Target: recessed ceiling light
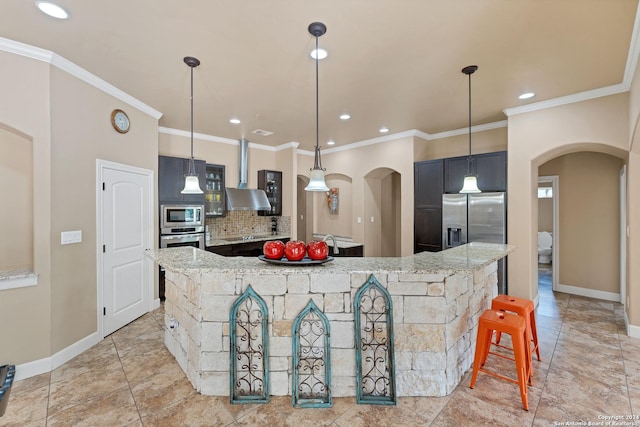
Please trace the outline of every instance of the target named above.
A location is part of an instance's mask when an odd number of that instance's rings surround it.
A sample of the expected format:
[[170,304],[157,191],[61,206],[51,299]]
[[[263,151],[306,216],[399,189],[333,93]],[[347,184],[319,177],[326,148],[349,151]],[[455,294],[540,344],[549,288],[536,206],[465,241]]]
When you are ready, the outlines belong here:
[[310,54],[311,58],[316,59],[316,54],[319,60],[325,59],[328,55],[328,53],[325,49],[319,48],[316,53],[316,49],[312,50]]
[[59,19],[67,19],[70,15],[68,11],[60,6],[50,2],[44,1],[36,1],[36,5],[41,11],[49,16]]
[[229,120],[229,122],[233,124],[237,124],[241,123],[240,119],[234,117]]
[[389,128],[385,126],[384,126],[379,129],[380,134],[381,133],[385,133],[389,132]]
[[535,96],[535,93],[531,92],[529,92],[521,94],[518,98],[522,100],[531,98]]
[[335,145],[335,142],[333,140],[329,140],[327,143],[327,145]]
[[341,114],[340,117],[341,120],[348,120],[352,117],[350,115],[345,113],[346,114]]

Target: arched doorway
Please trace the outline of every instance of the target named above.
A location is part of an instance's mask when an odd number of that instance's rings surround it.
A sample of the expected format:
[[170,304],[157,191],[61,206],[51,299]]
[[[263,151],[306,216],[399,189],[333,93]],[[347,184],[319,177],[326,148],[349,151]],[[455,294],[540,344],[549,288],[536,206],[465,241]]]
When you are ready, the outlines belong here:
[[364,202],[364,220],[365,252],[366,256],[396,257],[401,256],[401,202],[402,198],[401,187],[401,175],[393,169],[385,168],[377,168],[365,175]]
[[[621,259],[620,188],[620,171],[626,163],[625,154],[616,152],[591,150],[585,151],[583,145],[576,145],[573,150],[565,150],[559,155],[546,157],[537,167],[538,176],[556,176],[558,180],[557,192],[554,196],[554,203],[558,203],[558,217],[553,228],[552,264],[553,270],[557,270],[554,279],[553,290],[565,293],[619,302],[622,292],[620,272]],[[539,264],[534,271],[538,271],[539,297],[543,298],[550,295],[542,290]],[[538,203],[534,203],[538,216],[538,224],[544,221],[544,212]]]

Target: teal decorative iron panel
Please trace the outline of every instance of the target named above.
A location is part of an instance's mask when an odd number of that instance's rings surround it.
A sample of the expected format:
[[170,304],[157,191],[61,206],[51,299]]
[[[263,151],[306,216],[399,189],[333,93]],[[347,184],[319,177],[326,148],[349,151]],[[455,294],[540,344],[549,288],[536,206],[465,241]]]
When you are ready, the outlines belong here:
[[395,382],[395,373],[393,335],[393,317],[391,297],[386,289],[384,289],[372,274],[367,281],[360,287],[354,298],[355,335],[356,351],[356,403],[361,404],[395,405],[397,400]]
[[266,303],[249,285],[245,292],[235,301],[231,308],[230,317],[230,393],[231,403],[268,403],[270,398],[269,387],[268,344],[268,313]]
[[307,305],[294,320],[292,335],[293,371],[292,380],[292,406],[312,408],[332,406],[331,387],[330,338],[330,326],[328,320],[311,299]]

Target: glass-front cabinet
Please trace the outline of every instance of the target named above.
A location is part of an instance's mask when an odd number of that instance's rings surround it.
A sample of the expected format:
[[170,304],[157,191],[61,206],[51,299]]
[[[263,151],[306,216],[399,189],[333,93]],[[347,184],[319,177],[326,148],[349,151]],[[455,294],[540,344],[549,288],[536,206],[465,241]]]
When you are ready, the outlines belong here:
[[258,189],[264,190],[271,205],[271,211],[258,211],[259,216],[282,216],[282,172],[269,170],[258,170]]
[[205,212],[207,217],[219,217],[225,215],[225,165],[207,164],[206,166],[205,183]]

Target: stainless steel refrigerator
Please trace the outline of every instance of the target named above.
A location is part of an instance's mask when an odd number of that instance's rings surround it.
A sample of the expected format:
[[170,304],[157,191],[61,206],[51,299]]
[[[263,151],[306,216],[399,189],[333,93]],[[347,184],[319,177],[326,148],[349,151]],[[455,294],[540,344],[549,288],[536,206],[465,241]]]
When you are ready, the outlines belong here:
[[[443,222],[443,249],[446,249],[471,242],[506,243],[506,194],[502,192],[492,192],[490,193],[464,194],[443,194],[442,214]],[[498,292],[507,294],[506,272],[506,259],[502,258],[498,263]]]

